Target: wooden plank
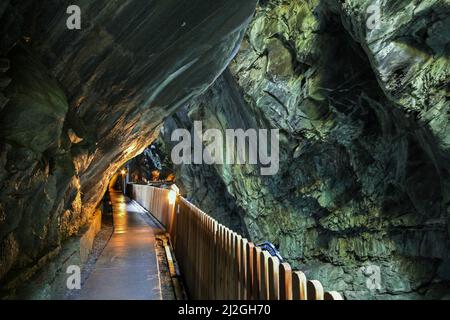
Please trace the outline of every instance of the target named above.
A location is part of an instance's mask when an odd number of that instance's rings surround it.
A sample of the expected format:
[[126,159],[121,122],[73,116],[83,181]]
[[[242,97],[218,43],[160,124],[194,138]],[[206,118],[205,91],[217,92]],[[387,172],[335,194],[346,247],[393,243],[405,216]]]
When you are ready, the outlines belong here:
[[268,266],[269,266],[268,270],[269,298],[271,300],[279,300],[279,262],[278,258],[270,256],[268,262]]
[[227,298],[228,285],[227,278],[227,240],[228,232],[227,228],[223,225],[222,244],[222,299],[226,300]]
[[253,293],[252,288],[253,290],[253,254],[254,244],[250,242],[247,242],[247,248],[246,253],[247,251],[246,272],[246,282],[247,296],[247,300],[251,300],[254,299]]
[[187,257],[188,262],[188,268],[186,271],[189,277],[189,288],[194,299],[196,298],[195,274],[195,251],[196,245],[195,241],[194,218],[191,211],[187,206],[186,211],[189,221],[189,236],[190,240],[188,243],[189,253]]
[[292,275],[292,284],[293,296],[293,300],[307,300],[307,281],[306,277],[304,273],[300,271],[294,271]]
[[195,217],[196,239],[196,260],[195,264],[196,272],[197,299],[201,299],[202,297],[202,260],[203,256],[202,247],[202,216],[198,210],[193,210]]
[[311,280],[307,282],[307,300],[324,300],[324,292],[322,284],[319,281],[315,280]]
[[262,300],[269,300],[269,266],[268,266],[270,255],[267,251],[262,251],[260,254],[260,281],[261,279],[260,286],[259,299]]
[[208,277],[207,275],[208,295],[208,299],[214,299],[214,294],[213,289],[214,291],[213,277],[214,273],[213,266],[213,256],[214,250],[213,252],[214,236],[213,221],[211,217],[208,217],[208,228],[207,233],[208,231],[207,246],[207,253],[206,251],[207,256],[208,270],[207,268]]
[[186,212],[187,224],[187,230],[186,228],[188,238],[186,244],[186,248],[187,248],[185,256],[185,261],[186,261],[185,265],[184,274],[186,279],[189,292],[191,296],[195,294],[194,287],[192,281],[193,275],[192,273],[193,269],[192,263],[193,247],[194,243],[193,242],[192,221],[192,217],[188,211],[186,207],[185,208]]
[[202,237],[201,241],[202,241],[201,249],[202,265],[201,269],[202,285],[202,299],[207,299],[208,295],[208,290],[207,288],[209,284],[207,280],[208,263],[207,254],[208,250],[207,243],[207,236],[208,232],[207,227],[207,217],[204,213],[202,216]]
[[260,254],[262,251],[260,247],[254,246],[253,249],[252,262],[253,264],[252,269],[253,273],[252,280],[253,285],[252,286],[252,299],[257,300],[259,299],[259,294],[261,286],[261,271],[260,258],[261,258]]
[[231,292],[230,299],[235,300],[239,299],[239,289],[238,282],[239,284],[238,262],[238,249],[239,235],[235,232],[232,233],[231,246],[232,253],[231,274]]
[[185,207],[184,203],[183,205],[180,209],[180,215],[182,218],[182,226],[180,236],[181,237],[179,255],[181,255],[181,262],[183,266],[183,268],[186,268],[186,263],[187,263],[186,259],[186,255],[188,252],[188,247],[187,249],[188,243],[188,221],[185,208]]
[[241,260],[240,269],[240,292],[241,290],[240,299],[242,300],[246,300],[247,298],[247,246],[248,240],[244,238],[241,239],[240,252],[240,262]]
[[197,250],[197,271],[198,269],[197,277],[198,293],[199,291],[198,297],[199,299],[203,299],[204,295],[204,282],[203,275],[204,257],[203,238],[204,234],[203,225],[203,216],[202,214],[198,214],[197,219],[197,230],[198,236],[197,234],[198,239]]
[[230,233],[230,230],[226,227],[224,225],[223,232],[223,299],[226,300],[228,299],[229,284],[228,281],[229,273],[228,275],[229,252],[228,241]]
[[217,243],[217,249],[216,253],[218,258],[217,267],[217,273],[216,275],[218,279],[218,298],[219,300],[223,300],[223,226],[219,224],[218,226]]
[[233,273],[234,253],[234,249],[233,242],[234,232],[230,229],[229,228],[228,243],[228,255],[227,270],[228,288],[227,297],[228,301],[233,299],[234,285]]
[[252,257],[253,265],[252,267],[253,275],[252,279],[253,283],[252,288],[252,293],[253,299],[258,300],[260,295],[261,281],[261,269],[260,263],[261,253],[262,251],[260,247],[254,246],[253,251]]
[[218,287],[219,279],[217,273],[218,256],[217,252],[218,240],[218,223],[214,219],[212,228],[213,232],[212,245],[213,250],[212,253],[212,263],[213,261],[212,268],[212,283],[214,288],[213,289],[214,294],[212,298],[212,299],[216,300],[219,299],[218,296]]
[[279,267],[279,274],[280,300],[292,300],[292,269],[289,263],[281,263]]
[[231,229],[229,232],[228,247],[228,265],[227,269],[228,279],[228,286],[227,299],[229,300],[233,300],[234,286],[234,277],[233,273],[234,269],[233,267],[234,263],[234,233]]
[[227,299],[229,300],[233,299],[233,293],[234,289],[233,280],[233,265],[234,259],[233,238],[233,234],[234,232],[230,229],[228,229],[228,255],[227,272],[228,290],[227,295]]
[[209,256],[208,258],[209,252],[209,236],[210,232],[208,226],[209,228],[209,220],[207,215],[204,215],[203,220],[203,226],[202,249],[202,254],[203,258],[202,267],[202,278],[203,288],[203,299],[208,299],[209,295],[209,281],[208,277],[209,269]]
[[223,242],[223,299],[225,300],[229,299],[229,247],[229,243],[230,231],[228,228],[224,227]]
[[240,283],[241,275],[240,277],[241,263],[241,253],[242,237],[243,236],[237,235],[235,241],[236,241],[235,248],[235,257],[236,255],[235,270],[236,289],[235,295],[236,293],[236,299],[239,300],[241,299],[241,288]]
[[332,292],[326,292],[324,295],[324,300],[344,300],[344,299],[341,294],[335,291],[330,291]]

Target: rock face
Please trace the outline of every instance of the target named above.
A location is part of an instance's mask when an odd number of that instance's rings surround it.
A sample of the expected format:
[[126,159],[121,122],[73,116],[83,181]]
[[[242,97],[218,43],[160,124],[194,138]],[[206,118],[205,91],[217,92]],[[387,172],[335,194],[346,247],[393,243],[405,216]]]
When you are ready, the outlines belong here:
[[[146,1],[132,0],[113,2],[106,0],[91,1],[81,5],[82,30],[68,30],[66,25],[68,1],[2,1],[0,8],[1,29],[0,56],[1,82],[0,107],[0,285],[3,291],[13,291],[13,280],[59,249],[65,239],[77,234],[88,223],[106,188],[108,182],[120,166],[139,153],[152,142],[162,122],[182,104],[204,91],[223,71],[237,51],[247,25],[254,12],[256,0],[238,0]],[[2,74],[10,63],[5,83]]]
[[[0,4],[0,246],[0,294],[13,296],[17,285],[58,254],[66,240],[81,233],[89,223],[111,177],[125,163],[154,141],[162,124],[166,123],[158,141],[162,152],[162,165],[175,171],[182,190],[199,207],[256,242],[266,239],[276,244],[287,261],[322,282],[327,288],[343,292],[348,299],[442,298],[450,292],[449,221],[450,216],[449,49],[450,11],[448,1],[330,0],[293,1],[281,0],[261,0],[247,32],[245,28],[253,15],[256,0],[191,0],[119,1],[97,0],[81,5],[82,30],[67,30],[66,25],[68,1],[4,0]],[[199,165],[173,167],[169,162],[171,130],[181,127],[191,130],[194,120],[202,120],[204,128],[276,128],[280,130],[280,170],[275,176],[261,176],[258,167],[249,165]]]
[[[276,176],[262,177],[257,167],[248,165],[184,166],[176,168],[179,182],[189,197],[203,209],[214,215],[228,206],[234,207],[245,223],[242,227],[254,241],[268,240],[278,245],[283,256],[295,267],[307,271],[309,278],[318,278],[327,288],[343,292],[348,299],[397,299],[442,298],[450,292],[449,221],[450,214],[449,201],[449,75],[450,23],[448,3],[441,1],[293,1],[270,0],[261,1],[238,54],[225,74],[217,80],[208,92],[191,103],[191,108],[167,121],[162,138],[170,152],[170,131],[177,127],[191,128],[193,120],[202,120],[204,128],[276,128],[280,129],[280,171]],[[371,18],[369,4],[375,4],[381,13],[377,29],[367,29]],[[234,200],[234,204],[217,202],[217,194]],[[213,203],[215,207],[203,208],[202,203]],[[204,181],[216,181],[216,186]]]
[[143,153],[131,160],[127,163],[127,167],[129,176],[129,180],[135,182],[147,183],[153,180],[154,178],[152,174],[155,170],[159,172],[159,179],[167,179],[167,176],[171,174],[171,171],[165,170],[163,171],[161,160],[159,156],[159,151],[154,143],[153,145],[145,149]]

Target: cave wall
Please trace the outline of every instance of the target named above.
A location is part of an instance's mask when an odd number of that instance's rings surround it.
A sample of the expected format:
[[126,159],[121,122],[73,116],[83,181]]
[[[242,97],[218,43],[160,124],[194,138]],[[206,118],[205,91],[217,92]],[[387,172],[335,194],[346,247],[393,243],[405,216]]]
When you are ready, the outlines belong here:
[[[204,129],[247,128],[277,128],[281,130],[280,145],[280,172],[273,177],[261,177],[258,167],[249,165],[183,166],[176,168],[180,182],[199,205],[208,202],[216,205],[205,210],[213,215],[225,207],[217,201],[217,194],[224,194],[232,200],[244,222],[244,227],[253,241],[269,240],[278,246],[283,256],[296,268],[306,271],[308,278],[317,278],[328,288],[342,292],[349,299],[414,299],[447,297],[450,292],[449,225],[449,161],[448,128],[449,30],[448,5],[441,1],[375,1],[381,7],[381,28],[371,31],[366,29],[367,7],[373,1],[291,1],[269,0],[260,2],[237,56],[226,71],[205,94],[195,100],[187,110],[167,121],[162,135],[170,151],[170,132],[177,127],[191,128],[194,120],[202,120]],[[367,286],[374,268],[380,271],[380,287]],[[218,188],[204,182],[219,179]]]
[[132,159],[126,164],[126,169],[128,172],[129,181],[136,183],[147,183],[151,181],[155,178],[152,173],[156,170],[159,174],[158,180],[165,180],[172,173],[170,168],[163,168],[162,162],[159,156],[159,151],[156,143],[154,143],[144,150],[143,153]]
[[[24,281],[34,273],[37,261],[43,262],[53,257],[67,239],[78,234],[88,224],[113,175],[124,163],[138,154],[153,141],[164,119],[190,99],[203,92],[221,73],[237,51],[247,25],[253,14],[256,0],[201,0],[179,1],[164,0],[150,1],[137,0],[117,1],[102,0],[90,1],[75,1],[82,9],[82,30],[70,30],[66,29],[66,9],[74,1],[56,0],[41,1],[25,0],[21,1],[2,1],[0,8],[0,26],[1,31],[0,54],[1,79],[0,110],[0,281],[2,294],[16,289],[18,277]],[[7,81],[3,82],[3,70]]]
[[[12,290],[57,253],[68,239],[79,234],[89,223],[112,175],[153,141],[165,121],[161,142],[170,151],[169,133],[176,127],[192,128],[192,120],[202,120],[205,128],[280,128],[280,172],[274,177],[260,177],[258,168],[250,166],[176,166],[180,186],[193,202],[225,224],[257,241],[268,240],[278,245],[283,256],[295,267],[306,271],[309,278],[319,278],[326,287],[343,292],[347,298],[443,298],[449,291],[449,112],[449,7],[447,1],[329,0],[296,1],[262,0],[247,32],[243,34],[254,10],[256,0],[175,0],[77,1],[82,9],[82,31],[66,30],[66,8],[72,1],[5,0],[0,3],[0,232],[0,286],[3,292]],[[381,28],[369,31],[366,27],[368,4],[381,6]],[[368,266],[380,267],[381,287],[371,291],[367,286]],[[199,94],[188,108],[168,117]],[[231,60],[229,70],[216,80]]]

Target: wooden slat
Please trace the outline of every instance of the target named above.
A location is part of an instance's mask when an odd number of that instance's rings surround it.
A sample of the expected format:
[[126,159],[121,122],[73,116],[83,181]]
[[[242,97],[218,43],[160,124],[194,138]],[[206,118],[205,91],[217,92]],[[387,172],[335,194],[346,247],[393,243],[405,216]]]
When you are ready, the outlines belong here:
[[335,291],[330,291],[332,292],[326,292],[324,295],[324,300],[344,300],[341,294]]
[[223,250],[222,245],[223,240],[222,236],[223,232],[223,226],[219,224],[218,225],[217,233],[216,246],[216,253],[217,257],[216,266],[217,290],[217,299],[222,300],[223,298],[222,294],[223,292],[223,280],[222,267],[223,269],[222,260],[223,260],[222,255]]
[[229,271],[230,265],[230,248],[229,244],[231,233],[229,229],[225,227],[224,228],[224,245],[223,249],[224,257],[223,268],[224,266],[223,274],[224,292],[223,299],[227,300],[228,298],[229,300],[230,285],[230,281],[229,277],[230,277]]
[[231,230],[229,230],[228,247],[228,261],[227,265],[228,283],[228,292],[227,299],[232,300],[234,295],[233,296],[235,282],[234,280],[233,267],[235,259],[234,254],[234,237],[235,233]]
[[279,271],[280,281],[279,279],[280,300],[292,300],[292,271],[291,266],[287,263],[281,263],[280,266]]
[[247,248],[246,253],[247,251],[246,272],[246,282],[247,296],[247,300],[252,300],[253,298],[253,290],[252,292],[253,286],[253,254],[254,244],[250,242],[247,243]]
[[242,244],[242,236],[238,234],[237,233],[236,240],[235,248],[236,252],[236,262],[235,266],[236,278],[236,297],[238,301],[241,297],[240,278],[240,273],[241,269],[240,264],[241,266],[240,255],[240,247]]
[[240,251],[240,299],[242,300],[246,300],[247,298],[247,265],[247,243],[248,243],[247,239],[243,238],[242,240],[241,238]]
[[212,255],[212,263],[213,261],[212,270],[212,276],[213,274],[212,282],[214,295],[213,295],[212,299],[217,300],[218,298],[218,283],[219,279],[217,275],[217,270],[218,256],[217,252],[218,248],[218,225],[217,221],[213,220],[212,231],[213,229],[212,246],[213,250]]
[[192,228],[193,225],[192,220],[193,219],[192,215],[187,212],[189,211],[186,211],[186,215],[188,222],[187,233],[188,231],[187,252],[185,260],[186,258],[186,266],[185,271],[187,283],[191,297],[195,295],[195,287],[193,284],[193,278],[195,275],[193,272],[193,253],[194,255],[193,249],[195,245],[194,240]]
[[203,268],[204,264],[203,260],[204,256],[203,247],[203,234],[202,225],[203,215],[198,212],[197,215],[197,249],[196,247],[197,253],[197,261],[196,265],[197,271],[197,277],[198,295],[198,299],[202,299],[203,295],[203,283],[202,279],[203,275]]
[[261,248],[255,246],[253,249],[253,253],[252,258],[253,264],[252,268],[253,272],[253,279],[252,293],[253,299],[258,300],[260,295],[261,281],[261,268],[260,264],[261,252],[262,252]]
[[221,259],[220,266],[221,288],[221,292],[220,299],[224,300],[225,298],[226,300],[226,231],[225,227],[221,224],[221,240],[220,255]]
[[319,281],[315,280],[311,280],[307,282],[307,300],[324,300],[324,292],[322,284]]
[[231,233],[230,244],[230,263],[229,267],[230,279],[230,297],[229,295],[230,300],[237,300],[238,298],[238,287],[237,289],[238,280],[236,270],[236,264],[237,260],[236,251],[237,236],[238,236],[236,232],[232,231]]
[[213,279],[214,275],[214,258],[213,260],[214,254],[214,224],[213,219],[209,217],[208,222],[208,253],[207,251],[208,259],[208,279],[207,277],[208,285],[208,299],[214,299],[214,283]]
[[270,255],[267,251],[264,251],[260,253],[260,281],[261,279],[260,286],[259,299],[262,300],[269,300],[269,265],[268,267]]
[[279,262],[278,258],[270,256],[268,261],[268,265],[269,267],[268,271],[269,297],[270,300],[279,300]]
[[294,271],[292,275],[292,284],[293,296],[293,300],[307,300],[307,281],[306,277],[304,273],[300,271]]

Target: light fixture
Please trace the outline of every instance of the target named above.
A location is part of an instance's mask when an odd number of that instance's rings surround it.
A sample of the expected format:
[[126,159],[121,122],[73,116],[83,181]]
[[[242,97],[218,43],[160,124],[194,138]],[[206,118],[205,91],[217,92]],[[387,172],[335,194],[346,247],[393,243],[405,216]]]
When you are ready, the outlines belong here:
[[124,175],[127,173],[126,170],[121,170],[121,174]]
[[172,184],[170,187],[171,191],[172,190],[178,194],[180,193],[180,190],[176,184]]
[[174,190],[170,190],[168,194],[168,196],[169,204],[171,205],[175,204],[176,198],[177,198],[177,194]]

